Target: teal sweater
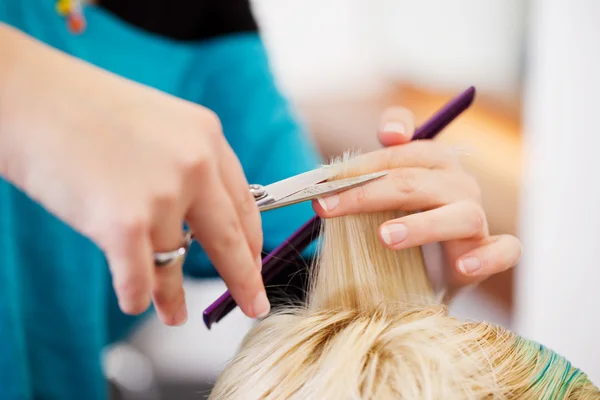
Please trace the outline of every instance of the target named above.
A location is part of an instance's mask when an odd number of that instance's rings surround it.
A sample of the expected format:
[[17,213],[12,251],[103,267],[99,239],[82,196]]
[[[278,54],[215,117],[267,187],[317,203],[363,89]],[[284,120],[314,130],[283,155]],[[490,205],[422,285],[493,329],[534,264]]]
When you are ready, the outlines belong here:
[[[5,181],[0,180],[0,350],[0,399],[89,400],[107,398],[107,390],[100,365],[100,352],[107,344],[123,337],[139,319],[120,314],[111,286],[106,261],[96,246],[59,221]],[[147,34],[118,20],[100,8],[87,7],[88,28],[82,36],[73,36],[67,30],[64,20],[55,13],[53,0],[0,0],[0,21],[7,23],[52,46],[115,73],[210,108],[220,116],[226,137],[240,159],[250,182],[265,184],[314,168],[320,160],[274,83],[262,42],[257,35],[233,35],[199,43],[179,43]],[[273,249],[314,214],[309,203],[263,214],[265,250]],[[194,246],[186,262],[185,269],[188,275],[199,277],[215,276],[215,272],[200,247]]]

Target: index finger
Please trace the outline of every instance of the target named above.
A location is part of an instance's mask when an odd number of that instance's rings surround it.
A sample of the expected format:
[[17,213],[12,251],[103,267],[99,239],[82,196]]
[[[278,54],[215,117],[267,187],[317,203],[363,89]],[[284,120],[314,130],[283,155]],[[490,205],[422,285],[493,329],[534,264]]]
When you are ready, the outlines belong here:
[[203,185],[204,189],[196,195],[186,218],[190,227],[201,245],[225,282],[232,296],[245,314],[250,317],[262,317],[267,315],[270,309],[260,270],[256,267],[244,229],[235,208],[234,203],[228,194],[216,171],[211,171],[204,179]]
[[254,197],[251,193],[240,162],[230,147],[226,144],[220,155],[221,159],[220,166],[221,179],[225,186],[228,194],[238,215],[256,267],[260,271],[262,267],[261,253],[263,244],[263,237],[260,212]]
[[360,155],[348,162],[341,177],[347,177],[400,168],[415,168],[442,169],[457,165],[459,161],[456,150],[445,144],[428,140],[410,142],[405,144],[388,147]]

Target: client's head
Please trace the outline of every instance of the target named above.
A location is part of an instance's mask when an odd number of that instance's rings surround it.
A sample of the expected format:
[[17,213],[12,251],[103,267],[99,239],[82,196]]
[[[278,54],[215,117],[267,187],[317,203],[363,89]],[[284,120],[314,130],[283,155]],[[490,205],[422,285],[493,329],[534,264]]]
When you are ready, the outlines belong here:
[[600,391],[590,383],[586,376],[557,354],[504,329],[487,323],[462,322],[447,315],[445,307],[437,302],[427,276],[419,248],[394,252],[381,245],[376,231],[380,224],[399,215],[387,212],[334,218],[324,222],[321,251],[317,265],[312,269],[306,305],[276,312],[259,323],[247,336],[239,352],[219,378],[211,395],[212,399],[448,399],[600,399]]

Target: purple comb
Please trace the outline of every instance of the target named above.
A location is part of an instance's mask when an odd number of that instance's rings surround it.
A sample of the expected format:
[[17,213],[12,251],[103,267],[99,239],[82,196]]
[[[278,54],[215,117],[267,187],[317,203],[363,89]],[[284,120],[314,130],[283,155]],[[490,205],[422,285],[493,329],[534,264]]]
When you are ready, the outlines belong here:
[[[265,285],[281,272],[289,258],[297,255],[309,246],[318,235],[321,225],[321,219],[316,216],[311,219],[274,250],[265,257],[262,262],[262,277]],[[475,97],[475,87],[471,87],[450,101],[425,123],[416,130],[412,140],[423,140],[432,139],[472,104]],[[226,291],[204,311],[203,318],[206,326],[209,330],[211,325],[218,322],[234,309],[237,305],[229,291]]]
[[[315,216],[306,223],[279,246],[265,257],[262,261],[262,275],[265,285],[279,273],[284,267],[287,260],[294,256],[296,256],[309,246],[313,241],[318,236],[321,224],[321,219]],[[212,324],[218,322],[237,306],[229,291],[226,291],[204,311],[203,318],[206,326],[210,329]]]
[[421,140],[432,139],[471,105],[474,100],[476,91],[474,87],[470,87],[445,105],[439,111],[420,127],[416,129],[412,140]]

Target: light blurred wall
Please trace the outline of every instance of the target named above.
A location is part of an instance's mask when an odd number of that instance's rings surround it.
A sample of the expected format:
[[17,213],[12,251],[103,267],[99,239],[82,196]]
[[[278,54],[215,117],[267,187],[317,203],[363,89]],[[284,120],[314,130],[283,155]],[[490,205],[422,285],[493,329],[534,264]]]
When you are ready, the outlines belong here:
[[531,12],[532,35],[526,106],[525,153],[526,177],[523,184],[522,234],[524,253],[521,264],[516,271],[517,296],[515,322],[517,331],[552,348],[568,358],[575,366],[585,371],[596,384],[600,386],[600,257],[600,156],[600,130],[597,117],[600,107],[600,2],[596,0],[535,0]]
[[380,56],[387,75],[394,78],[410,80],[424,87],[437,88],[448,88],[453,91],[473,84],[482,92],[493,93],[497,96],[512,97],[519,93],[520,87],[525,16],[527,0],[377,0],[370,3],[377,12],[372,27],[379,37]]
[[513,97],[518,93],[520,86],[527,0],[326,0],[253,0],[254,8],[263,29],[276,72],[284,89],[293,97],[301,99],[318,96],[364,95],[380,91],[391,80],[408,80],[423,86],[456,90],[472,84],[476,85],[481,92],[488,92],[500,97]]
[[308,98],[331,94],[355,95],[376,92],[382,88],[383,80],[380,71],[380,61],[377,57],[377,48],[373,46],[374,32],[369,29],[369,22],[374,14],[367,6],[368,2],[363,0],[252,0],[254,11],[260,23],[264,38],[269,49],[272,62],[283,89],[297,98]]

